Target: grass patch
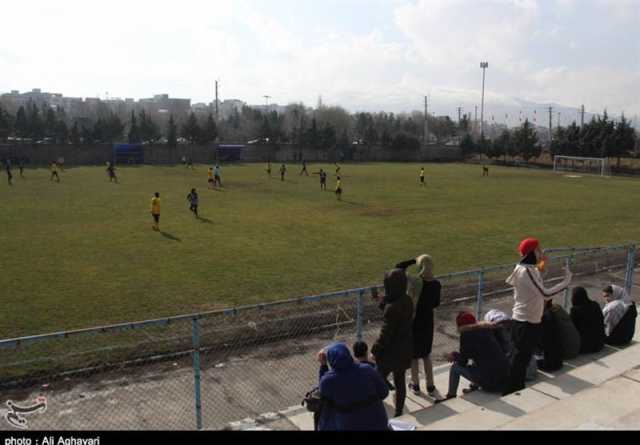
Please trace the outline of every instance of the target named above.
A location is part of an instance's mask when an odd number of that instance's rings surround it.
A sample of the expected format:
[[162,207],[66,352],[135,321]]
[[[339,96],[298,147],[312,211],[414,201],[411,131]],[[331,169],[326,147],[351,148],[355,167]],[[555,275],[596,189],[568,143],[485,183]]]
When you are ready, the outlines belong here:
[[[491,176],[483,179],[479,165],[426,165],[427,188],[418,184],[419,164],[360,164],[343,166],[343,202],[338,202],[332,192],[336,177],[329,176],[329,192],[320,191],[318,176],[302,177],[290,165],[287,181],[267,177],[262,164],[251,165],[223,166],[223,191],[206,190],[206,165],[189,171],[183,167],[123,167],[118,170],[120,185],[109,183],[103,168],[89,167],[67,169],[60,184],[50,182],[47,169],[26,169],[24,180],[14,174],[14,187],[0,186],[0,285],[3,310],[0,314],[0,338],[6,338],[167,316],[277,300],[381,283],[383,271],[399,261],[428,251],[435,258],[436,274],[513,261],[517,244],[523,236],[537,235],[546,246],[619,244],[637,238],[639,228],[632,215],[639,183],[635,179],[588,176],[573,180],[550,172],[491,167]],[[148,204],[154,191],[162,193],[162,233],[152,232]],[[186,195],[193,186],[199,190],[201,220],[196,220],[188,210]],[[334,171],[331,165],[313,164],[308,169]]]

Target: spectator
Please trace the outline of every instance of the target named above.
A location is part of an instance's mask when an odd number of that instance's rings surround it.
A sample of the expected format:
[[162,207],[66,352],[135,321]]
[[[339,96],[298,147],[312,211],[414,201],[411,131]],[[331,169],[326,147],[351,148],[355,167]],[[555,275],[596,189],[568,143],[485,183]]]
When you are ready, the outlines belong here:
[[408,387],[416,394],[420,393],[419,378],[419,369],[420,359],[422,359],[425,372],[427,389],[428,394],[433,396],[436,390],[434,383],[433,368],[431,357],[434,329],[434,309],[440,305],[441,283],[433,277],[433,262],[431,256],[424,254],[415,259],[400,263],[395,267],[405,270],[412,265],[417,264],[420,269],[419,276],[409,280],[409,294],[413,299],[415,311],[412,327],[413,341],[413,358],[411,368],[411,382]]
[[413,354],[412,328],[413,314],[413,303],[407,293],[407,278],[403,269],[395,269],[385,274],[384,282],[385,294],[381,307],[384,311],[382,327],[378,338],[372,348],[372,353],[375,358],[378,370],[385,380],[392,372],[395,388],[395,417],[402,416],[406,395],[406,370],[410,368]]
[[593,353],[601,351],[604,346],[605,333],[603,313],[598,303],[589,299],[586,289],[582,287],[575,287],[572,292],[572,299],[571,318],[575,326],[579,333],[581,339],[580,353]]
[[371,362],[368,350],[368,346],[366,342],[361,341],[357,341],[357,342],[353,344],[353,354],[356,361],[361,364],[366,364],[371,366],[374,368],[376,367],[375,363]]
[[555,304],[551,304],[550,309],[551,315],[558,326],[558,338],[561,345],[562,357],[565,360],[576,358],[580,352],[581,344],[580,335],[569,315],[561,305]]
[[368,365],[355,363],[347,347],[342,343],[335,343],[319,353],[318,358],[321,364],[319,389],[324,402],[318,421],[318,430],[325,431],[388,430],[388,418],[383,402],[388,395],[389,391],[384,381],[375,369]]
[[[513,321],[503,312],[496,309],[491,309],[485,316],[485,321],[494,324],[497,328],[495,332],[498,342],[505,353],[510,365],[513,361],[514,351],[512,336],[512,329]],[[537,375],[537,363],[536,358],[532,357],[527,368],[525,381],[532,381],[536,379]]]
[[[448,358],[453,364],[450,370],[448,391],[445,399],[436,400],[436,404],[456,397],[461,375],[471,382],[471,387],[466,392],[481,388],[488,391],[502,391],[508,379],[509,363],[505,353],[498,341],[495,333],[496,327],[490,323],[477,323],[475,316],[469,312],[462,312],[456,317],[456,322],[460,336],[460,351],[449,354]],[[469,365],[469,360],[473,360],[473,364]]]
[[603,310],[605,330],[605,343],[616,346],[623,346],[629,344],[633,338],[635,333],[635,324],[637,316],[637,311],[636,306],[631,297],[624,288],[616,285],[609,285],[603,291],[603,296],[607,303]]
[[514,287],[514,299],[512,337],[514,345],[514,353],[508,385],[505,390],[504,395],[523,389],[525,385],[526,371],[534,350],[541,343],[542,333],[541,323],[544,310],[544,301],[565,290],[571,281],[571,271],[565,267],[565,279],[552,288],[546,288],[539,269],[537,265],[545,260],[538,239],[529,238],[522,241],[519,246],[519,251],[522,257],[520,262],[505,282]]
[[546,301],[542,319],[542,336],[540,346],[542,352],[543,358],[538,361],[538,368],[543,371],[550,372],[556,371],[562,368],[563,364],[563,351],[562,347],[560,325],[558,321],[554,316],[552,309],[552,300]]

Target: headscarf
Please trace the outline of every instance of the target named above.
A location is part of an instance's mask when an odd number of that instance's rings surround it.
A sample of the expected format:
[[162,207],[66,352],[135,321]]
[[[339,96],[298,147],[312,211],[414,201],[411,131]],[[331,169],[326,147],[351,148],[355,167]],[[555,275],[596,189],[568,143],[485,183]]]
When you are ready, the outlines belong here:
[[572,306],[584,306],[588,304],[590,300],[589,300],[587,292],[585,288],[581,287],[575,287],[572,291]]
[[345,369],[353,365],[354,363],[353,359],[349,350],[344,343],[337,342],[329,346],[326,353],[328,362],[332,369],[337,370]]
[[395,268],[386,273],[384,278],[385,296],[385,302],[390,303],[396,301],[407,294],[407,277],[404,270]]
[[486,313],[484,319],[487,322],[494,323],[498,323],[504,321],[509,320],[509,317],[503,312],[497,309],[493,309]]
[[613,284],[609,287],[613,290],[610,295],[613,300],[604,307],[603,311],[605,326],[606,335],[611,335],[612,332],[617,326],[628,310],[633,304],[631,297],[624,288]]
[[420,270],[419,275],[426,281],[431,281],[434,279],[433,272],[433,260],[431,256],[427,254],[423,254],[416,258],[416,263]]

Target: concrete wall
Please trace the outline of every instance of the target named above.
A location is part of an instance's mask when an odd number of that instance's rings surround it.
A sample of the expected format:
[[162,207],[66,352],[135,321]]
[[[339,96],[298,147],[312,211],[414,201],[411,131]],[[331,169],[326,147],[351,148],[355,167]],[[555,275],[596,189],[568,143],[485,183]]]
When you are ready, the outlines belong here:
[[[113,149],[111,144],[73,146],[74,145],[0,145],[0,159],[22,157],[26,157],[30,165],[45,165],[63,156],[66,165],[102,165],[111,160],[113,155]],[[455,146],[431,145],[417,150],[409,150],[395,151],[387,148],[360,146],[355,150],[351,159],[345,157],[344,161],[380,162],[462,161],[461,149]],[[309,162],[333,162],[340,161],[340,154],[335,150],[317,150],[309,148],[299,148],[295,145],[283,144],[279,145],[247,145],[243,152],[244,162],[265,162],[270,159],[272,163],[287,162],[298,162],[303,159]],[[212,163],[216,161],[215,145],[201,146],[180,145],[174,148],[164,145],[149,145],[144,147],[146,164],[178,164],[183,156],[191,157],[194,163]]]

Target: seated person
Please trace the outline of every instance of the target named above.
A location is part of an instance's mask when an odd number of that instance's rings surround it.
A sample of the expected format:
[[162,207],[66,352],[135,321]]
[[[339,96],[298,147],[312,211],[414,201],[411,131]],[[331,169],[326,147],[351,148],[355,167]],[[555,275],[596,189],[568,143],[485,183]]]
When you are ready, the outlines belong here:
[[551,314],[558,326],[559,332],[559,340],[562,350],[562,356],[564,360],[576,358],[580,354],[581,342],[580,335],[570,316],[560,304],[552,304],[550,308]]
[[355,361],[361,364],[366,364],[371,366],[375,368],[376,367],[375,363],[371,362],[368,350],[368,346],[366,342],[358,341],[353,344],[352,348]]
[[[494,324],[497,328],[495,332],[498,342],[505,353],[510,363],[512,362],[514,354],[514,349],[512,337],[512,325],[513,321],[503,311],[496,309],[492,309],[485,314],[485,321]],[[532,358],[527,369],[526,376],[526,381],[532,381],[536,379],[537,375],[537,360],[532,355]]]
[[318,431],[329,431],[388,430],[388,417],[383,401],[389,394],[387,386],[377,370],[368,365],[355,363],[346,345],[342,343],[335,343],[319,353],[318,358],[321,365],[319,390],[324,402],[318,418]]
[[637,311],[636,306],[628,293],[622,287],[615,285],[610,285],[603,290],[603,296],[608,303],[603,310],[605,329],[605,343],[610,345],[619,346],[623,346],[629,344],[633,338],[635,333],[635,324],[637,316]]
[[582,287],[575,287],[572,292],[572,299],[571,318],[581,338],[580,345],[580,353],[595,353],[603,350],[605,337],[604,319],[602,311],[598,303],[589,299],[586,289]]
[[560,325],[557,319],[552,312],[553,303],[551,299],[545,302],[545,307],[542,319],[542,338],[539,347],[544,357],[538,361],[538,368],[543,371],[550,372],[557,371],[563,367],[563,354],[562,343],[560,340],[561,334]]
[[[472,383],[471,390],[479,388],[489,391],[502,391],[507,382],[509,371],[509,362],[496,337],[495,326],[489,323],[477,323],[475,316],[469,312],[462,312],[456,317],[456,322],[460,336],[460,351],[449,354],[449,361],[453,362],[449,377],[449,388],[445,399],[436,400],[436,404],[456,397],[461,375]],[[474,364],[468,364],[471,359]]]

